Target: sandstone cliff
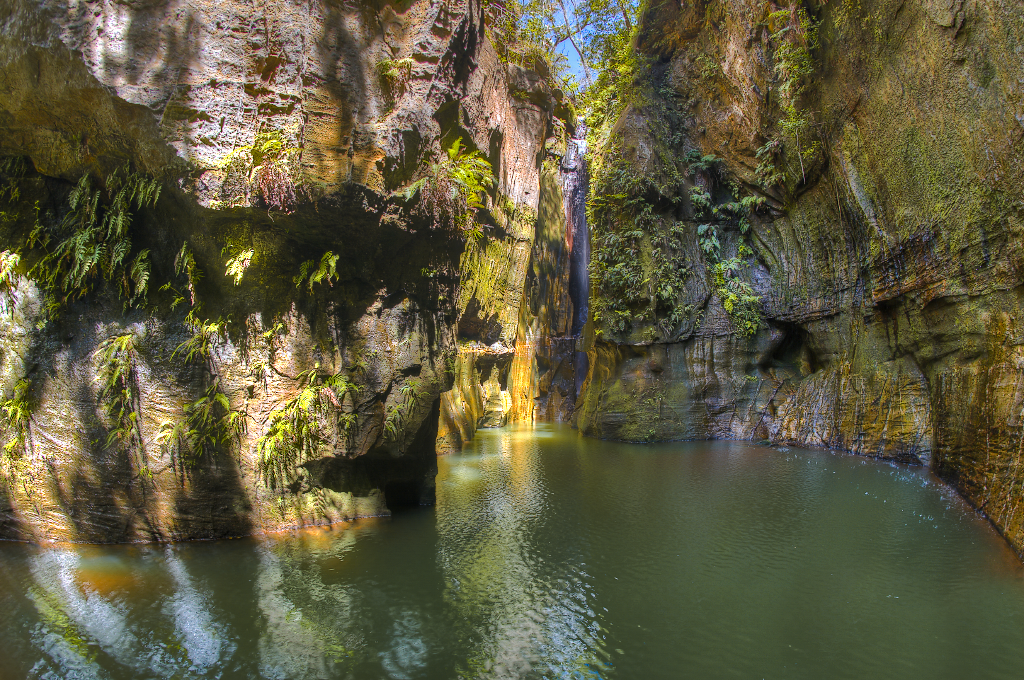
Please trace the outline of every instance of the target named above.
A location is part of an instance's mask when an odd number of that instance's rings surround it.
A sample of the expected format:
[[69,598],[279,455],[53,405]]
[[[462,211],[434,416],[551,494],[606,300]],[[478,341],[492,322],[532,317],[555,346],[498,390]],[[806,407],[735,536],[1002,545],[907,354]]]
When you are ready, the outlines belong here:
[[[476,2],[267,2],[11,0],[0,6],[0,176],[2,183],[2,251],[21,256],[4,275],[2,377],[6,414],[6,443],[0,523],[4,537],[109,541],[236,535],[386,512],[388,506],[432,500],[440,395],[453,385],[458,321],[515,329],[521,284],[496,297],[486,279],[499,263],[523,276],[532,236],[516,217],[537,213],[543,153],[557,99],[542,77],[500,60],[484,33],[482,11]],[[406,190],[457,142],[470,151],[479,150],[493,168],[494,183],[476,214],[481,234],[444,226]],[[94,262],[68,246],[71,232]]]
[[1024,444],[1021,304],[1024,213],[1024,17],[1017,2],[862,0],[806,1],[698,0],[651,4],[637,44],[636,83],[623,96],[626,106],[610,128],[595,180],[594,205],[595,331],[590,348],[592,371],[575,413],[580,431],[593,436],[643,441],[683,438],[734,437],[832,448],[930,465],[984,511],[1019,551],[1024,551],[1021,454]]

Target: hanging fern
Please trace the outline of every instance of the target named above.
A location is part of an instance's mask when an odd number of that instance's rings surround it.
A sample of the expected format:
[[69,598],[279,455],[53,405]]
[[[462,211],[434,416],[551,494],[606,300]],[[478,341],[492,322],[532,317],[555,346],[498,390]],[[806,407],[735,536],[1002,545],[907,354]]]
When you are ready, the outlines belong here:
[[205,456],[238,441],[245,430],[245,412],[231,409],[228,398],[220,389],[219,380],[215,380],[197,400],[183,407],[183,417],[174,422],[167,421],[162,424],[157,439],[166,454],[183,467],[191,468]]
[[290,481],[290,471],[301,462],[315,458],[320,447],[327,442],[330,433],[350,435],[355,425],[355,414],[340,412],[346,395],[358,393],[358,387],[342,374],[325,375],[320,373],[318,363],[314,368],[300,373],[297,379],[300,387],[298,394],[282,407],[271,412],[267,431],[257,441],[258,461],[260,472],[268,486],[276,487]]
[[227,321],[219,317],[217,321],[202,320],[198,315],[199,305],[186,314],[185,324],[190,333],[189,337],[177,346],[172,354],[172,360],[182,356],[186,363],[210,363],[214,344],[223,340],[227,330]]
[[434,218],[440,224],[453,226],[463,232],[471,232],[473,211],[485,207],[483,202],[486,191],[494,185],[492,167],[480,151],[469,151],[462,144],[462,138],[458,138],[445,152],[441,160],[428,166],[427,175],[397,194],[408,200],[420,193],[422,209]]
[[235,255],[227,260],[225,275],[232,279],[235,285],[239,285],[245,273],[252,262],[254,255],[254,249],[250,248],[239,252]]
[[298,289],[306,282],[310,293],[313,293],[314,285],[326,281],[329,286],[333,286],[333,281],[338,279],[336,268],[339,256],[330,251],[326,251],[318,264],[315,260],[308,260],[302,263],[299,274],[292,279]]
[[111,198],[107,205],[101,201],[104,190],[94,187],[89,174],[83,175],[68,197],[69,212],[56,228],[50,230],[38,222],[29,237],[28,247],[42,249],[43,255],[29,274],[40,283],[51,299],[50,308],[55,310],[88,294],[97,279],[116,282],[126,308],[145,301],[150,273],[149,250],[143,250],[129,260],[132,249],[131,228],[134,212],[155,205],[160,193],[158,180],[148,179],[137,173],[130,173],[127,166],[108,177],[104,192]]
[[140,416],[140,395],[138,387],[136,367],[138,356],[136,344],[138,339],[132,332],[109,338],[101,342],[97,350],[98,368],[97,376],[100,382],[99,398],[106,414],[113,424],[106,439],[106,448],[117,448],[126,452],[136,451],[139,455],[138,468],[142,476],[153,477],[143,455]]
[[20,277],[16,272],[21,260],[20,255],[16,252],[5,250],[0,253],[0,310],[13,312],[14,305],[17,303],[16,290]]
[[0,401],[0,417],[3,431],[10,437],[3,447],[3,456],[10,461],[20,457],[28,440],[32,411],[32,404],[29,397],[31,385],[27,379],[21,379],[15,385],[12,396]]

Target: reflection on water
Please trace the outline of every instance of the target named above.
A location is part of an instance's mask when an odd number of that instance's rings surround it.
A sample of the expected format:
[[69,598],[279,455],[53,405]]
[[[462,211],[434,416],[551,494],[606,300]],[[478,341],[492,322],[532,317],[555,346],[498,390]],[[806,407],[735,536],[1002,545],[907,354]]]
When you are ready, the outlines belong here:
[[52,547],[0,544],[0,628],[4,641],[0,680],[11,678],[754,678],[1017,678],[1019,650],[1024,637],[1024,582],[1018,562],[988,526],[925,472],[852,457],[722,442],[640,446],[584,440],[562,426],[483,431],[469,451],[439,461],[438,506],[381,519],[258,539],[162,546]]
[[592,608],[593,587],[572,545],[559,546],[569,554],[552,557],[542,550],[547,522],[553,520],[548,503],[549,492],[536,446],[538,436],[529,430],[504,430],[488,438],[487,455],[453,457],[438,480],[439,486],[437,511],[438,557],[445,579],[445,596],[467,637],[474,638],[470,654],[459,666],[460,674],[471,677],[601,677],[599,670],[603,656],[600,624]]

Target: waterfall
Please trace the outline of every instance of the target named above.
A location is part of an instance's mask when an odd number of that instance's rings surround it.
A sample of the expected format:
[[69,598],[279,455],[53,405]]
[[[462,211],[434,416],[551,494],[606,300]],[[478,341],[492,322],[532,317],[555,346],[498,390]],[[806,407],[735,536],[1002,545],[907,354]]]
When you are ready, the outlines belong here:
[[575,342],[573,360],[575,390],[574,399],[578,396],[588,369],[587,353],[581,351],[580,340],[589,314],[589,281],[590,239],[586,216],[586,204],[589,188],[589,179],[586,158],[587,144],[585,139],[587,130],[586,125],[580,121],[568,145],[561,167],[561,177],[566,218],[566,244],[570,254],[569,294],[573,307],[571,334]]

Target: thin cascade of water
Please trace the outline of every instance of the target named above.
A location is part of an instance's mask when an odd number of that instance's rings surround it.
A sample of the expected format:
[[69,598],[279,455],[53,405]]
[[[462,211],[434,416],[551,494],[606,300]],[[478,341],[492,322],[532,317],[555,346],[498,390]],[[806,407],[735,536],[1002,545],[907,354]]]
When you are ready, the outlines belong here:
[[575,390],[574,399],[578,397],[588,369],[587,354],[580,349],[580,339],[589,314],[589,279],[590,239],[586,215],[586,203],[589,190],[589,179],[586,155],[586,126],[581,120],[569,142],[561,167],[561,176],[567,229],[566,242],[570,255],[569,295],[573,306],[573,317],[571,327],[571,335],[575,342],[573,362]]

